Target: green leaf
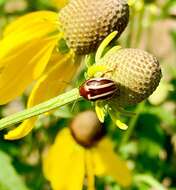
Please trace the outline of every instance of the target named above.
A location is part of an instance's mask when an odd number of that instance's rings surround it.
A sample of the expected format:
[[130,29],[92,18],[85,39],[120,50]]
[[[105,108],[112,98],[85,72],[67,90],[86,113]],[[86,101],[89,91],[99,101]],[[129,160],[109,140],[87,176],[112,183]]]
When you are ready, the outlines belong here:
[[5,153],[1,151],[0,152],[0,190],[14,190],[14,188],[20,190],[29,190],[25,185],[25,184],[18,174],[15,170],[12,164],[11,165],[11,160],[9,156]]
[[65,40],[63,38],[59,40],[58,45],[59,52],[63,53],[64,54],[68,53],[70,49],[69,48]]
[[175,31],[171,31],[171,36],[173,40],[173,42],[176,48],[176,29]]
[[167,189],[161,184],[159,184],[161,183],[157,181],[154,177],[147,174],[139,174],[135,176],[134,179],[134,180],[136,184],[143,183],[148,185],[152,188],[148,188],[150,189],[165,190]]
[[88,67],[92,66],[95,62],[95,53],[91,53],[85,56],[85,60],[84,61],[86,66]]
[[0,6],[4,4],[6,1],[7,0],[0,0]]

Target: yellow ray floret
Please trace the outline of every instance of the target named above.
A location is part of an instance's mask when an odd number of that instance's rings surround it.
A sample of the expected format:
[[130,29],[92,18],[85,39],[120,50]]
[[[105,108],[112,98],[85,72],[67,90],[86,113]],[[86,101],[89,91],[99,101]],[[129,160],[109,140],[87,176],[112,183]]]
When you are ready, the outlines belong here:
[[85,162],[86,166],[87,182],[88,190],[95,190],[95,174],[93,162],[92,158],[91,153],[90,151],[86,151],[85,154]]
[[44,156],[43,169],[45,175],[48,180],[50,180],[53,190],[65,189],[66,190],[82,190],[82,187],[85,174],[84,155],[85,151],[83,147],[80,146],[73,140],[69,130],[66,129],[62,131],[57,135],[54,145],[49,149],[48,155]]
[[[28,107],[32,107],[55,96],[56,96],[62,92],[68,86],[67,82],[71,80],[73,77],[76,71],[79,66],[79,63],[76,64],[74,58],[75,58],[73,53],[69,53],[61,59],[59,54],[55,54],[53,59],[51,59],[51,63],[49,63],[50,67],[49,71],[46,71],[44,74],[38,81],[35,85],[30,96],[28,103]],[[19,126],[13,130],[12,130],[6,135],[5,136],[6,139],[12,140],[21,138],[28,134],[34,126],[35,122],[37,119],[37,117],[33,118],[32,118],[25,121]]]
[[70,0],[52,0],[55,6],[59,8],[64,8],[62,7],[66,6],[69,1]]
[[11,55],[2,59],[0,59],[0,71],[1,69],[0,76],[0,104],[4,104],[7,103],[22,93],[25,89],[31,82],[39,77],[44,70],[46,65],[47,64],[49,60],[57,39],[54,37],[50,38],[52,37],[45,39],[37,39],[30,43],[25,45],[25,47],[19,47],[19,49],[16,49],[16,53],[14,53]]
[[22,44],[25,48],[25,44],[28,43],[32,42],[32,40],[45,38],[58,30],[58,22],[57,24],[58,17],[57,13],[49,11],[40,11],[36,12],[30,13],[24,16],[23,16],[9,24],[5,30],[4,33],[3,37],[0,42],[0,58],[14,54],[18,51],[14,51],[20,46],[22,49]]
[[119,184],[125,187],[130,186],[132,179],[131,173],[127,166],[125,162],[118,157],[113,150],[113,143],[106,137],[99,141],[97,144],[90,148],[85,148],[76,143],[76,142],[72,136],[70,131],[68,128],[64,128],[57,136],[54,145],[51,146],[48,153],[44,156],[43,163],[43,167],[44,173],[46,177],[51,183],[53,190],[63,189],[68,190],[82,190],[83,185],[84,181],[83,179],[87,176],[87,182],[88,190],[94,190],[95,188],[94,179],[95,181],[95,175],[100,177],[106,175],[112,176],[116,181]]
[[114,151],[113,144],[108,138],[103,138],[98,144],[96,148],[96,153],[95,157],[98,159],[95,159],[95,165],[99,165],[99,169],[98,166],[96,169],[97,175],[103,176],[104,175],[112,176],[119,184],[125,187],[129,186],[131,184],[132,180],[131,173],[128,168],[125,162],[122,160],[120,158]]
[[4,32],[4,37],[0,41],[0,104],[4,104],[7,103],[21,94],[24,90],[32,81],[37,79],[41,75],[45,68],[48,62],[60,36],[59,32],[54,33],[57,29],[56,21],[58,16],[57,14],[49,11],[40,11],[31,13],[21,17],[12,23],[8,25]]

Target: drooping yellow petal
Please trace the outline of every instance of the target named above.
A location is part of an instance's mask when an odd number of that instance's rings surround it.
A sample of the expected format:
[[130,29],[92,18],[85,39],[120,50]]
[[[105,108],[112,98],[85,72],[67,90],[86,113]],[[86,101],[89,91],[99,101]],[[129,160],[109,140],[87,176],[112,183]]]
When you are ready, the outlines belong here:
[[87,182],[88,190],[95,190],[95,181],[94,176],[95,178],[94,172],[94,168],[93,161],[91,155],[91,151],[87,150],[86,150],[85,154],[86,164],[86,170]]
[[92,147],[94,148],[91,148],[91,154],[94,165],[94,172],[96,176],[101,176],[105,174],[105,169],[106,169],[103,161],[102,160],[100,155],[97,151],[96,147]]
[[72,137],[70,133],[69,129],[63,129],[57,136],[54,143],[51,147],[48,152],[44,157],[43,162],[43,169],[45,177],[51,182],[51,187],[52,185],[53,190],[82,190],[84,177],[85,175],[85,167],[84,162],[85,156],[85,152],[84,148],[77,144]]
[[29,84],[38,77],[43,71],[57,42],[58,36],[53,32],[58,30],[56,22],[57,18],[58,17],[56,13],[49,11],[39,11],[37,12],[31,13],[21,17],[8,25],[4,33],[4,37],[0,42],[0,104],[4,104],[22,93],[28,84]]
[[19,48],[21,48],[27,44],[31,43],[32,41],[36,39],[40,39],[51,35],[58,30],[58,22],[57,24],[58,17],[57,13],[49,11],[37,11],[39,12],[30,13],[24,16],[23,16],[9,24],[5,30],[3,39],[0,42],[0,66],[1,64],[1,58],[5,57],[6,56],[12,56],[16,54],[17,50],[19,51]]
[[13,130],[10,131],[3,137],[7,140],[14,140],[19,139],[23,137],[29,133],[33,128],[37,118],[35,117],[30,119],[29,119],[23,122],[23,123]]
[[106,112],[106,111],[103,104],[101,103],[103,102],[96,101],[95,105],[95,109],[97,116],[101,123],[102,122],[103,123],[105,118]]
[[[36,27],[36,24],[42,24],[46,25],[49,24],[53,25],[53,26],[57,24],[58,14],[54,12],[50,11],[37,11],[35,12],[29,13],[25,15],[20,17],[8,25],[4,31],[4,36],[8,35],[15,32],[16,33],[20,32],[24,32],[26,30],[32,30],[31,26],[32,27]],[[46,31],[45,32],[50,28],[42,28]],[[38,31],[41,32],[43,31]],[[37,34],[32,34],[35,35]],[[51,30],[51,27],[50,29]]]
[[79,66],[79,62],[75,62],[74,55],[73,53],[67,53],[69,54],[64,54],[62,59],[60,59],[60,55],[58,53],[58,58],[57,60],[55,56],[55,60],[51,60],[52,63],[53,61],[53,66],[49,71],[45,73],[37,83],[35,86],[31,96],[33,97],[29,99],[28,107],[29,107],[33,106],[48,99],[58,95],[65,90],[65,88],[69,85],[67,84],[71,81],[75,74]]
[[[113,145],[111,141],[107,138],[103,138],[97,145],[96,147],[96,151],[94,150],[92,151],[92,155],[94,159],[95,168],[96,175],[100,176],[107,175],[112,176],[117,182],[119,184],[126,187],[127,185],[128,187],[131,183],[132,179],[131,173],[126,164],[125,161],[121,160],[117,154],[113,151]],[[95,166],[97,165],[98,167]]]
[[57,41],[57,37],[48,37],[50,38],[42,39],[37,39],[32,42],[28,44],[25,44],[25,47],[19,47],[14,54],[3,59],[0,59],[0,104],[4,104],[10,101],[20,95],[29,84],[34,80],[39,77],[45,68],[49,60],[54,47]]
[[57,6],[58,8],[62,8],[68,4],[69,0],[52,0],[56,7]]
[[[53,63],[53,67],[51,67],[49,71],[44,74],[36,84],[33,89],[28,102],[28,107],[31,107],[42,102],[60,94],[68,85],[68,83],[73,77],[76,72],[78,67],[79,67],[79,62],[75,62],[74,55],[73,53],[68,53],[70,54],[67,54],[61,59],[60,55],[57,56],[57,53],[51,61]],[[21,138],[28,134],[34,126],[34,125],[37,118],[37,117],[30,119],[29,119],[25,121],[19,126],[13,130],[9,131],[7,135],[5,135],[5,139],[7,139],[12,140]],[[51,63],[48,64],[51,65]]]

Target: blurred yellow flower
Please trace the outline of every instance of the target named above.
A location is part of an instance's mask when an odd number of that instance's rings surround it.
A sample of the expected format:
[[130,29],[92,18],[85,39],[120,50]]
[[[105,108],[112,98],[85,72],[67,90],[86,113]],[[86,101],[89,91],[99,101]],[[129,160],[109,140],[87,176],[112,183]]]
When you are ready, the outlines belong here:
[[59,8],[61,8],[65,6],[69,1],[70,0],[52,0],[55,6]]
[[114,153],[113,148],[113,144],[109,138],[104,137],[91,147],[87,148],[78,144],[73,137],[69,129],[70,128],[65,128],[58,134],[53,145],[51,147],[48,152],[44,157],[43,162],[43,168],[45,177],[50,181],[52,186],[53,190],[82,190],[84,182],[86,176],[87,182],[88,190],[95,190],[94,180],[95,182],[95,176],[101,177],[107,175],[112,176],[119,185],[126,187],[130,185],[132,180],[130,171],[124,161],[120,159],[118,155]]
[[[77,58],[71,50],[67,53],[62,53],[57,51],[58,42],[62,37],[63,33],[59,32],[59,22],[57,13],[49,11],[38,11],[23,16],[8,25],[4,32],[3,37],[0,41],[0,105],[5,104],[22,94],[27,87],[34,81],[35,81],[33,88],[28,101],[28,107],[31,107],[55,96],[62,92],[66,88],[67,84],[62,81],[70,81],[74,75],[80,63],[75,63]],[[25,121],[19,126],[5,135],[5,139],[18,139],[28,134],[34,126],[34,125],[38,117],[34,117]]]

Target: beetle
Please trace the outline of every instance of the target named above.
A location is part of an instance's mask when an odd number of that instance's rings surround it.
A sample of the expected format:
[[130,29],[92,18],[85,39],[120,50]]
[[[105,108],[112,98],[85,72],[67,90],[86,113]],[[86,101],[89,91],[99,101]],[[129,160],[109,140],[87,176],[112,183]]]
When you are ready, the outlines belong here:
[[79,91],[80,95],[86,99],[90,101],[105,100],[111,98],[117,92],[118,88],[115,82],[109,79],[105,78],[92,78],[88,80],[87,80],[80,86]]

